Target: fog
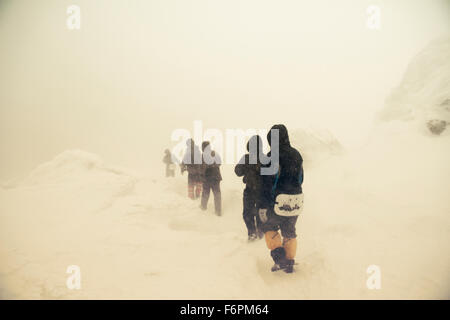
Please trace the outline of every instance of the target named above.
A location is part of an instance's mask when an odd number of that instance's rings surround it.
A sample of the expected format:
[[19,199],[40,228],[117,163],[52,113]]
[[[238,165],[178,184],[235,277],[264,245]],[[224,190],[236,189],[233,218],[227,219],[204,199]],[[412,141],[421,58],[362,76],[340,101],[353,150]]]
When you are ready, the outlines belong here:
[[[77,148],[98,154],[110,162],[140,170],[148,170],[161,161],[163,149],[175,143],[170,141],[171,133],[178,128],[192,129],[194,120],[202,120],[204,128],[266,128],[281,121],[291,128],[309,125],[328,129],[346,146],[357,146],[364,142],[373,122],[375,112],[381,108],[389,91],[398,84],[411,58],[432,40],[446,34],[450,28],[450,1],[429,0],[375,1],[356,0],[330,1],[206,0],[122,1],[44,0],[38,1],[0,0],[0,153],[0,182],[28,173],[35,166],[68,149]],[[66,25],[67,7],[73,3],[81,7],[81,30],[69,30]],[[371,30],[366,27],[367,7],[372,4],[381,7],[381,30]]]
[[[449,233],[450,143],[450,0],[343,0],[339,1],[259,0],[82,0],[0,1],[0,299],[418,299],[448,299],[450,279]],[[230,162],[227,138],[225,151],[212,143],[225,162],[220,168],[221,213],[218,217],[211,195],[207,206],[189,198],[188,174],[166,177],[162,160],[165,148],[184,151],[184,138],[171,142],[172,135],[190,131],[197,143],[211,139],[197,134],[193,128],[213,129],[227,137],[228,129],[269,129],[274,123],[284,123],[289,129],[290,143],[301,152],[305,172],[302,190],[306,198],[296,228],[299,243],[294,274],[271,273],[272,258],[264,240],[249,242],[249,233],[243,219],[243,179],[237,177]],[[81,29],[69,30],[67,22],[72,4],[81,9]],[[368,28],[368,8],[373,5],[381,9],[379,30]],[[71,287],[71,266],[82,270],[82,289]],[[370,280],[377,275],[379,285],[372,286]]]

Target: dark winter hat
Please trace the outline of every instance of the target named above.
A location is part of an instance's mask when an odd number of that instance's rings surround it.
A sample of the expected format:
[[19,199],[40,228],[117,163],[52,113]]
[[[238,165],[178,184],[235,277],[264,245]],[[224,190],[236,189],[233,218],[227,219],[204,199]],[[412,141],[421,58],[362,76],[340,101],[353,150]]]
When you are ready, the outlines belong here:
[[280,124],[278,124],[273,126],[269,132],[268,131],[267,138],[269,145],[272,145],[271,136],[271,130],[278,129],[279,137],[279,146],[281,147],[290,146],[290,143],[287,129],[284,125]]
[[208,141],[204,141],[203,143],[202,141],[202,145],[201,148],[202,146],[202,151],[204,151],[210,144],[210,142]]
[[191,146],[195,145],[194,141],[191,137],[190,139],[187,139],[186,142],[186,146],[190,147]]

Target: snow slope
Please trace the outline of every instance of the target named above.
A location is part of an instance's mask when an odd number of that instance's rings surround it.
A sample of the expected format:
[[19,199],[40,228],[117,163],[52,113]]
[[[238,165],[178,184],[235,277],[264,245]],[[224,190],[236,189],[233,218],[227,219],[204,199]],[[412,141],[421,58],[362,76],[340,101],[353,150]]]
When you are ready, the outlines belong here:
[[[450,176],[447,153],[439,153],[449,141],[402,133],[391,139],[390,145],[383,144],[381,139],[365,150],[329,158],[306,173],[305,190],[305,211],[298,224],[300,237],[297,274],[270,273],[271,259],[263,241],[247,245],[245,230],[241,215],[241,196],[242,186],[230,167],[223,167],[224,216],[216,217],[210,209],[205,213],[198,208],[199,202],[186,199],[186,176],[167,179],[161,176],[141,176],[107,166],[96,156],[80,151],[67,151],[33,171],[29,177],[16,185],[0,191],[0,285],[2,298],[74,299],[81,298],[151,298],[235,299],[382,298],[449,298],[449,273],[450,207],[447,199]],[[382,273],[382,290],[371,291],[366,288],[366,268],[372,264],[380,265]],[[66,268],[70,265],[80,265],[82,276],[82,290],[69,290],[66,286]],[[421,161],[410,161],[416,153],[406,141],[425,148]]]

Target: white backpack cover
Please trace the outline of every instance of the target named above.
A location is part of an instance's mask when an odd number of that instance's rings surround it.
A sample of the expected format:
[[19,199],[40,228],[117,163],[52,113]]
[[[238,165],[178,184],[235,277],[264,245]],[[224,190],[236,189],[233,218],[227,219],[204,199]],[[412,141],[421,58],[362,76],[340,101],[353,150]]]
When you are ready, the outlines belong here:
[[303,201],[304,203],[303,193],[299,194],[278,194],[275,200],[274,210],[276,214],[280,216],[284,216],[288,217],[300,215],[303,209]]

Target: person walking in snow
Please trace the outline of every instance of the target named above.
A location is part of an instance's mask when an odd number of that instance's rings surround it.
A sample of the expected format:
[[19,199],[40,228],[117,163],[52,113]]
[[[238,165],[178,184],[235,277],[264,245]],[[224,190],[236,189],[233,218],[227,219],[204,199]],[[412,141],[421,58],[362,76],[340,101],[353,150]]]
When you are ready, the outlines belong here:
[[165,149],[165,154],[162,162],[166,164],[165,175],[167,177],[174,177],[175,175],[175,164],[173,160],[172,155],[169,149]]
[[[297,247],[296,221],[303,208],[303,195],[302,191],[303,175],[303,160],[300,152],[291,146],[289,139],[287,128],[283,125],[274,125],[267,135],[267,139],[271,148],[269,155],[271,162],[275,165],[276,173],[272,175],[262,175],[262,182],[261,195],[259,199],[259,215],[261,220],[267,246],[271,250],[270,252],[275,264],[272,268],[272,271],[283,270],[288,273],[293,272]],[[278,231],[281,230],[281,237]]]
[[202,190],[203,173],[202,168],[202,155],[198,147],[195,143],[193,139],[188,139],[186,142],[187,149],[180,166],[182,175],[186,170],[188,173],[188,197],[192,199],[196,199],[200,197]]
[[203,171],[203,188],[201,202],[201,209],[206,211],[211,189],[213,193],[214,199],[215,212],[219,217],[222,212],[221,193],[220,186],[220,182],[222,178],[220,171],[221,160],[220,155],[211,149],[210,141],[206,141],[202,143],[202,147]]
[[260,174],[261,164],[261,158],[263,145],[261,137],[257,135],[250,138],[247,144],[247,150],[250,152],[243,156],[239,162],[235,167],[235,172],[238,177],[243,177],[243,181],[246,186],[243,192],[243,217],[248,233],[248,241],[253,241],[263,237],[264,235],[261,229],[262,225],[258,212],[257,201],[261,193],[262,179]]

